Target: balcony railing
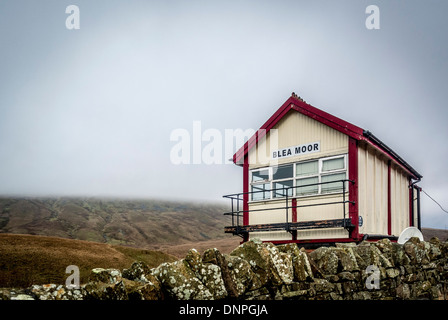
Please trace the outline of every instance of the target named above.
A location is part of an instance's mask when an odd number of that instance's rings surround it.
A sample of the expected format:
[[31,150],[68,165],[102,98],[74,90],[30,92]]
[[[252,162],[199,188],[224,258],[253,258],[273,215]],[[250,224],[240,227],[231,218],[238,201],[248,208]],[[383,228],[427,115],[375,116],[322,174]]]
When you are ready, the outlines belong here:
[[[347,200],[346,191],[346,182],[354,184],[354,181],[346,179],[334,181],[315,183],[305,185],[284,187],[270,190],[273,191],[274,198],[264,199],[256,202],[264,202],[273,200],[277,201],[283,197],[284,199],[284,204],[280,206],[248,210],[244,210],[242,203],[246,194],[248,199],[254,194],[262,192],[266,192],[265,190],[253,191],[242,193],[231,194],[222,196],[231,200],[231,211],[223,214],[232,216],[232,226],[227,226],[224,228],[226,233],[230,233],[241,236],[249,232],[260,231],[275,231],[284,230],[290,232],[309,229],[342,227],[351,230],[353,226],[350,219],[346,217],[346,203],[353,203],[355,202]],[[338,193],[342,192],[342,200],[316,203],[310,204],[298,204],[299,201],[311,199],[313,195],[309,195],[305,197],[292,196],[294,189],[321,185],[330,184],[341,183],[343,187],[337,188]],[[295,209],[297,214],[298,208],[317,206],[334,205],[342,204],[341,218],[337,219],[290,222],[289,220],[290,210]],[[272,210],[285,210],[285,223],[278,223],[251,225],[243,225],[240,220],[246,212],[252,212],[269,211]],[[292,200],[290,206],[289,201]]]

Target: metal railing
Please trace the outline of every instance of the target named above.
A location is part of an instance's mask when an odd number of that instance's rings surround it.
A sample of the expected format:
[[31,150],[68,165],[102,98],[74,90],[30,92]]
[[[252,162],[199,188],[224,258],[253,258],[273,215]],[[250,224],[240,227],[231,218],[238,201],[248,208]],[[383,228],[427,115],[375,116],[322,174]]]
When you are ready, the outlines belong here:
[[[297,186],[292,186],[277,188],[266,190],[251,191],[247,192],[224,195],[223,197],[231,200],[231,212],[225,212],[224,215],[231,215],[232,219],[232,226],[238,230],[244,225],[240,223],[240,218],[242,218],[244,213],[285,209],[285,220],[286,230],[289,231],[290,222],[289,221],[289,209],[298,208],[329,205],[342,204],[343,226],[345,228],[352,227],[346,224],[346,203],[350,203],[354,204],[354,202],[346,199],[346,182],[354,184],[354,180],[345,179],[332,181],[315,183]],[[273,192],[271,197],[258,200],[252,200],[256,203],[280,200],[283,196],[285,200],[285,205],[282,206],[248,210],[244,210],[241,206],[240,202],[244,200],[244,195],[250,196],[257,193],[272,192]],[[337,188],[337,192],[317,193],[304,195],[294,196],[294,189],[314,186],[318,186],[333,183],[341,183],[343,188]],[[308,200],[315,196],[329,195],[342,193],[342,200],[310,204],[297,205],[289,205],[289,199],[296,199],[298,203],[301,199]]]

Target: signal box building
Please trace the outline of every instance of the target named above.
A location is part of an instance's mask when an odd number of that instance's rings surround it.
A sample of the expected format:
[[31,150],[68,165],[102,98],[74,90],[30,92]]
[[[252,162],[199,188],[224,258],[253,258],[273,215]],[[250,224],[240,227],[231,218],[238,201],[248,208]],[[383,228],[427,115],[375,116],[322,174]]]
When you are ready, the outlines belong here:
[[358,242],[364,239],[378,239],[386,237],[396,241],[403,229],[412,226],[420,227],[419,188],[415,185],[423,177],[403,159],[370,132],[309,105],[294,93],[233,156],[233,162],[243,169],[243,193],[226,195],[231,201],[231,211],[225,214],[232,216],[232,226],[225,227],[225,232],[244,237],[243,241],[255,238],[276,243],[296,242],[308,247],[339,242]]

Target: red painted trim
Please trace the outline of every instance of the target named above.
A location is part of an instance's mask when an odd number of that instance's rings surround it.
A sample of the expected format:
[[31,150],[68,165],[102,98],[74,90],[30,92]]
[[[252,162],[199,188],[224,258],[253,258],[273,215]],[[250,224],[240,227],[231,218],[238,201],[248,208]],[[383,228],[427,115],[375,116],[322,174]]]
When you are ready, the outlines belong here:
[[349,183],[349,217],[353,225],[355,226],[350,236],[354,240],[359,240],[359,208],[358,201],[359,203],[358,194],[358,148],[357,141],[353,138],[349,138],[348,155],[348,179],[354,181],[354,183]]
[[[297,200],[296,198],[292,198],[291,202],[292,210],[292,222],[297,222]],[[293,231],[292,234],[292,240],[297,240],[297,231]]]
[[363,129],[336,117],[330,114],[306,104],[299,105],[299,103],[296,103],[291,107],[295,110],[309,117],[330,127],[338,131],[358,140],[362,137],[363,133]]
[[259,139],[263,137],[271,129],[292,109],[316,120],[334,129],[358,140],[362,139],[363,129],[323,111],[312,106],[294,97],[290,97],[260,128],[262,132],[258,132],[251,137],[234,155],[233,158],[234,163],[241,165],[241,161],[251,148],[255,146]]
[[[247,155],[244,159],[243,170],[243,225],[249,225],[249,211],[248,213],[249,207],[249,193],[248,195],[249,189],[249,166],[248,157]],[[248,241],[248,234],[245,234],[243,241]]]
[[303,101],[291,96],[282,105],[260,128],[265,130],[258,131],[234,154],[233,159],[234,163],[238,165],[242,165],[242,161],[251,148],[255,146],[260,138],[262,138],[272,128],[292,109],[305,115],[355,139],[365,141],[377,149],[400,166],[407,174],[411,176],[414,180],[418,178],[412,172],[406,165],[402,163],[387,151],[373,141],[364,136],[364,131],[363,129],[312,106]]
[[414,226],[413,212],[412,208],[413,204],[413,193],[414,189],[411,187],[410,187],[412,182],[411,181],[410,177],[408,180],[409,190],[409,225],[410,227]]
[[[390,236],[392,232],[391,205],[391,189],[390,182],[391,160],[400,167],[413,179],[418,179],[403,161],[401,161],[388,151],[388,148],[385,149],[364,135],[364,130],[358,127],[310,105],[294,97],[290,97],[283,104],[261,127],[233,156],[233,160],[235,164],[243,166],[243,192],[249,192],[249,172],[248,153],[258,142],[263,137],[290,111],[294,110],[326,125],[340,132],[345,134],[349,137],[348,172],[348,178],[355,183],[349,183],[349,217],[355,227],[350,236],[352,241],[359,241],[361,236],[359,233],[358,178],[358,141],[365,141],[385,155],[389,159],[388,166],[388,233]],[[248,204],[248,194],[245,194],[243,201],[243,225],[249,225]],[[410,206],[413,194],[410,191]],[[410,208],[410,218],[412,213]],[[290,240],[294,242],[298,240]],[[248,237],[244,239],[247,241]],[[329,241],[327,238],[325,242]]]
[[290,108],[285,108],[281,110],[281,111],[277,116],[275,121],[266,126],[263,126],[246,142],[247,146],[246,146],[244,155],[248,154],[249,150],[250,150],[254,147],[255,147],[259,140],[265,136],[275,125],[281,118],[290,111]]
[[247,142],[234,154],[233,159],[234,164],[242,164],[240,163],[244,156],[248,153],[251,148],[255,146],[259,139],[263,137],[290,109],[290,97],[271,117],[267,120],[253,136],[249,138]]
[[392,235],[392,219],[391,200],[391,160],[389,160],[388,163],[388,169],[387,188],[387,221],[388,235]]

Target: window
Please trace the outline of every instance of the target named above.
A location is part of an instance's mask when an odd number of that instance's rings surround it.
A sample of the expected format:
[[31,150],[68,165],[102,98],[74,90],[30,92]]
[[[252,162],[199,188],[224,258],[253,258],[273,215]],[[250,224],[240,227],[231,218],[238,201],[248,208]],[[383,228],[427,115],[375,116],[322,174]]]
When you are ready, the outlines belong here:
[[318,174],[318,160],[314,160],[316,161],[312,161],[301,163],[297,163],[296,166],[296,176],[301,176],[314,175]]
[[300,179],[296,179],[296,195],[301,196],[313,194],[317,194],[319,189],[319,180],[318,176],[319,172],[319,163],[318,159],[313,161],[303,162],[296,164],[296,177],[300,177]]
[[[343,189],[343,182],[340,180],[345,180],[346,176],[345,172],[343,173],[339,173],[330,175],[326,175],[321,177],[321,182],[323,183],[321,186],[321,193],[341,192]],[[332,183],[331,184],[332,181],[337,181]]]
[[313,194],[317,194],[319,185],[318,184],[318,177],[310,177],[312,178],[308,178],[300,179],[296,180],[296,186],[297,186],[296,190],[296,194],[297,196],[301,196]]
[[293,165],[291,164],[287,165],[278,167],[273,167],[273,180],[278,180],[282,179],[289,178],[291,179],[293,176]]
[[285,197],[286,195],[291,196],[293,195],[293,186],[294,169],[293,164],[288,164],[288,165],[273,167],[272,170],[273,190],[274,188],[273,195],[274,198]]
[[331,171],[344,169],[345,168],[345,164],[344,157],[337,157],[339,158],[334,158],[326,160],[322,160],[322,171],[325,172]]
[[252,182],[262,181],[267,180],[269,180],[269,169],[264,169],[260,170],[254,171],[252,173]]
[[269,199],[271,198],[270,193],[270,183],[262,183],[264,184],[260,184],[252,185],[251,191],[253,192],[252,195],[252,200],[262,200]]
[[270,190],[271,189],[269,179],[270,181],[270,168],[265,168],[267,169],[253,170],[251,176],[251,190],[252,200],[256,201],[260,200],[271,199]]
[[287,196],[285,195],[292,196],[293,194],[293,181],[291,178],[291,180],[276,182],[273,183],[274,187],[273,196],[276,198],[283,197]]
[[[329,157],[272,167],[255,169],[250,172],[251,200],[256,201],[295,196],[305,196],[343,192],[343,182],[347,177],[347,172],[346,155],[338,155],[340,156]],[[347,192],[347,185],[345,189]]]
[[[341,157],[334,157],[326,159],[322,159],[321,188],[321,193],[343,192],[343,183],[346,183],[341,181],[346,179],[346,173],[345,156]],[[334,181],[334,183],[330,183]]]

